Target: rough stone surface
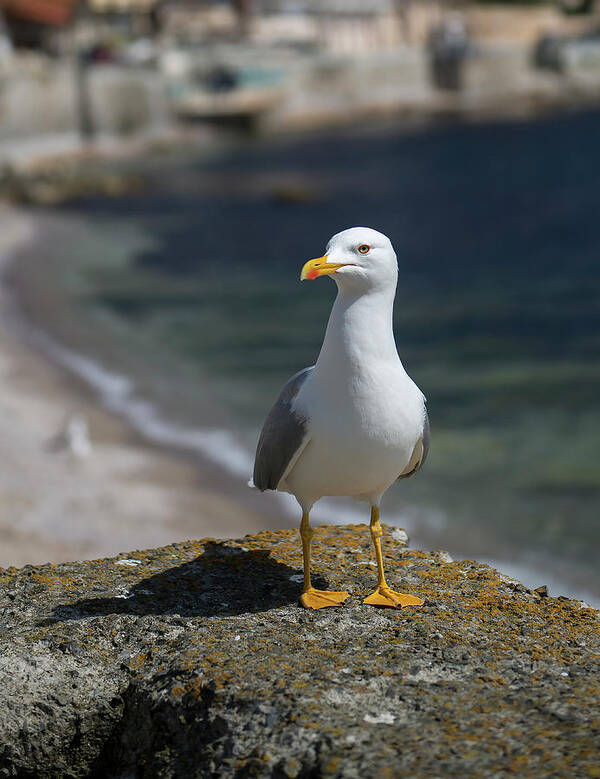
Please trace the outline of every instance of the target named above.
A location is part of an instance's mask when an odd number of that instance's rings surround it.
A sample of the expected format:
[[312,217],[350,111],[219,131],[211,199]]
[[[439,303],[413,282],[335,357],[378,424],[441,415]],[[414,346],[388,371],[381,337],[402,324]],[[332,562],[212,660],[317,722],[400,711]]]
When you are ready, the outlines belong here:
[[315,584],[349,591],[352,597],[344,607],[308,613],[298,606],[302,554],[296,531],[278,531],[226,542],[207,539],[95,561],[0,570],[0,777],[221,777],[552,776],[600,777],[600,624],[598,612],[577,602],[532,591],[483,564],[451,561],[445,554],[408,550],[402,534],[385,527],[384,550],[391,585],[427,598],[422,609],[380,610],[360,603],[376,581],[368,530],[365,526],[317,529],[314,541]]

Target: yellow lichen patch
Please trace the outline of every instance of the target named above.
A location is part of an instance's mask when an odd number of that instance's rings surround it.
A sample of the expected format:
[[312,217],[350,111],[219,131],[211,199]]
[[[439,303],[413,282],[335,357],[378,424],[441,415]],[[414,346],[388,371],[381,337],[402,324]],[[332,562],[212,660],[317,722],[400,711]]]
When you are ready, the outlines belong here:
[[148,652],[142,652],[135,655],[130,658],[129,663],[130,670],[134,671],[142,669],[145,665],[148,658]]
[[[390,586],[426,598],[423,608],[399,611],[369,608],[361,604],[375,577],[373,549],[368,525],[315,528],[313,571],[335,589],[348,589],[352,595],[344,607],[311,613],[297,606],[303,553],[297,530],[269,531],[233,541],[207,539],[128,553],[112,559],[0,573],[10,590],[5,601],[17,616],[23,613],[12,600],[15,583],[24,583],[23,599],[39,598],[46,624],[14,627],[23,642],[37,642],[35,652],[51,651],[54,659],[99,666],[122,678],[123,689],[138,684],[150,698],[148,710],[175,717],[179,728],[201,727],[221,750],[233,740],[240,754],[224,758],[228,770],[267,771],[305,770],[305,755],[318,744],[320,776],[342,776],[353,760],[358,767],[367,751],[381,760],[369,775],[445,775],[569,775],[564,767],[575,761],[586,769],[595,761],[593,745],[600,727],[597,703],[600,698],[600,625],[597,612],[565,599],[540,597],[489,567],[470,561],[446,563],[439,554],[405,549],[384,526],[383,548]],[[280,736],[290,744],[308,732],[301,752],[280,760],[277,750]],[[137,565],[118,564],[119,559],[137,559]]]
[[31,574],[31,580],[44,585],[51,587],[72,588],[81,586],[82,582],[79,578],[76,579],[70,576],[61,575],[58,573],[36,573]]

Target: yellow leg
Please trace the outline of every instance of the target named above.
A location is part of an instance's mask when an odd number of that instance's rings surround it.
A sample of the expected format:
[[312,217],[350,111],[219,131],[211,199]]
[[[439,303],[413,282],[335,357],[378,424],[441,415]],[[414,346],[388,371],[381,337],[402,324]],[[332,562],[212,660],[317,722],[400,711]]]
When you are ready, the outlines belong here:
[[304,582],[303,591],[300,599],[303,606],[307,608],[318,609],[333,606],[341,605],[350,595],[345,592],[338,592],[318,590],[312,587],[310,577],[310,553],[312,537],[314,532],[309,523],[309,516],[307,511],[303,515],[300,528],[303,550]]
[[394,591],[387,584],[385,578],[381,545],[381,538],[383,534],[380,522],[379,510],[376,506],[371,508],[371,517],[370,528],[376,556],[378,573],[378,585],[375,591],[370,595],[364,599],[363,603],[371,605],[396,608],[401,608],[407,606],[423,606],[424,600],[415,596]]

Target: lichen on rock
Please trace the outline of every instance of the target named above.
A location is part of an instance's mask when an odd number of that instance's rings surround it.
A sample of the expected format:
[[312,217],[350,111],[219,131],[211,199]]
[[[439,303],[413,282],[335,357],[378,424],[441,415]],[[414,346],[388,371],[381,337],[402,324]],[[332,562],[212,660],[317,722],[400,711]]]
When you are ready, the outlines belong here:
[[410,550],[398,532],[384,527],[384,551],[390,586],[425,597],[421,609],[381,610],[361,604],[376,580],[367,526],[317,527],[314,539],[314,584],[349,591],[352,597],[344,607],[308,613],[298,605],[302,556],[296,531],[265,532],[228,542],[208,539],[124,554],[112,559],[0,570],[0,776],[73,777],[217,777],[554,776],[600,776],[600,621],[596,611],[571,600],[534,592],[487,566],[469,561],[453,562],[444,554]]

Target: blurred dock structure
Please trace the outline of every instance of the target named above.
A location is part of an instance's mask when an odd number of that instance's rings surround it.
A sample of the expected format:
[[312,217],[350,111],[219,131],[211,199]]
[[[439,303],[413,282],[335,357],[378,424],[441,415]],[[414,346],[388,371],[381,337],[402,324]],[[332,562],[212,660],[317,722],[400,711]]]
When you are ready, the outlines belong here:
[[[89,0],[83,5],[66,0],[0,0],[0,123],[0,163],[17,165],[41,154],[91,147],[134,137],[164,137],[192,124],[228,124],[255,131],[277,132],[337,124],[348,125],[381,117],[488,116],[498,114],[524,114],[553,106],[594,103],[600,101],[600,54],[599,15],[582,17],[566,17],[553,3],[524,6],[413,0],[236,0],[230,4],[187,0]],[[439,89],[432,79],[430,46],[432,30],[459,16],[470,43],[455,88]],[[541,40],[558,41],[559,67],[545,67],[536,55]]]

